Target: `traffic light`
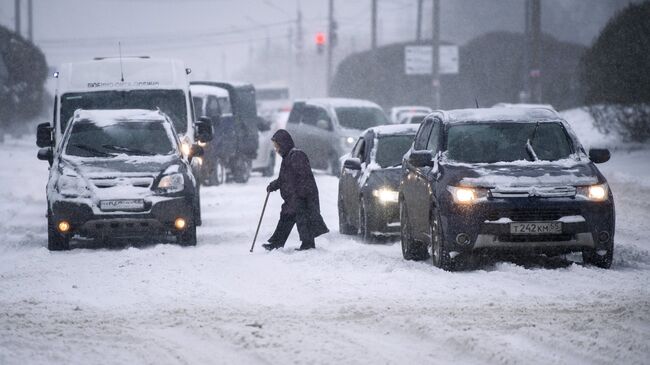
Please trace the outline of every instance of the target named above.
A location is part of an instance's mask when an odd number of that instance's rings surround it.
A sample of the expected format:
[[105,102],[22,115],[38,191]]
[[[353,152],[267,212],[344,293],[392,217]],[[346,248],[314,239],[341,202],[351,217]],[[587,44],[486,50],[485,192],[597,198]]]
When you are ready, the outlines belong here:
[[326,36],[324,32],[317,32],[315,36],[315,41],[317,49],[317,54],[322,54],[324,50],[324,48],[326,41]]

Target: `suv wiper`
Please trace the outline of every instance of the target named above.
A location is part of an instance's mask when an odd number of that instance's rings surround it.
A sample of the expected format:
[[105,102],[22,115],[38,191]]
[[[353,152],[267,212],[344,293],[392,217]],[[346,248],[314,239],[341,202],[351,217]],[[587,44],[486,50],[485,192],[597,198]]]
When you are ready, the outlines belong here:
[[539,159],[537,155],[532,146],[533,141],[535,140],[538,128],[540,124],[538,120],[536,124],[536,125],[530,137],[527,139],[526,146],[527,151],[534,160],[534,161],[538,161]]
[[145,155],[152,156],[156,154],[151,152],[120,146],[112,145],[111,145],[102,145],[102,147],[108,149],[120,152],[129,153],[137,155]]
[[113,157],[116,155],[107,152],[101,151],[87,145],[81,144],[73,144],[72,146],[79,149],[89,152],[95,156],[100,157],[98,156],[109,157]]

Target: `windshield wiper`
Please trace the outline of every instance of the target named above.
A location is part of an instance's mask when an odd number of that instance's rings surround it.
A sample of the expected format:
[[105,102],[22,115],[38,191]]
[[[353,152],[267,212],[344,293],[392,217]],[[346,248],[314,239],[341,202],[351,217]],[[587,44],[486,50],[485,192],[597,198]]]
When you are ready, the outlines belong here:
[[532,146],[532,144],[536,137],[537,131],[540,124],[538,120],[533,131],[530,137],[527,139],[526,146],[527,151],[533,159],[534,161],[538,161],[539,159],[537,155]]
[[120,152],[128,153],[138,155],[143,155],[152,156],[156,154],[151,152],[135,149],[134,149],[122,146],[110,145],[102,145],[102,147],[108,149]]
[[87,145],[79,144],[73,144],[72,146],[79,149],[89,152],[95,156],[100,157],[100,156],[105,157],[113,157],[116,155],[107,152],[101,151]]

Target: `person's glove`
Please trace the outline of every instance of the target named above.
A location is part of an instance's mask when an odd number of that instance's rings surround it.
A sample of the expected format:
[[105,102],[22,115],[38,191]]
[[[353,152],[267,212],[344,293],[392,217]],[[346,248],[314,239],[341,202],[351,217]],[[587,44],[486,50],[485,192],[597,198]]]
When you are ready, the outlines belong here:
[[269,193],[275,191],[279,189],[279,184],[278,180],[274,180],[267,186],[266,191]]

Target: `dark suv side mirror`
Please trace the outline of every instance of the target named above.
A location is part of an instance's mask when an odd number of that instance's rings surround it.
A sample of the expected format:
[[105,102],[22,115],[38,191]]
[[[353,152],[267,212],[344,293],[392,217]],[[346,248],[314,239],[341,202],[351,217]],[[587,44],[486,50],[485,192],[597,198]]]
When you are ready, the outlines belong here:
[[592,162],[597,163],[602,163],[606,162],[610,159],[611,155],[609,150],[607,149],[590,149],[589,152],[589,157]]
[[45,148],[40,148],[37,154],[37,157],[39,160],[48,161],[50,167],[53,163],[53,151],[52,147],[43,147]]
[[196,139],[201,142],[207,143],[213,139],[213,131],[212,122],[210,118],[204,116],[199,118],[199,121],[195,122],[196,128],[197,137]]
[[361,170],[361,163],[359,159],[357,158],[349,158],[344,161],[344,168],[352,170]]
[[37,138],[36,142],[37,146],[42,148],[45,147],[49,147],[53,146],[52,132],[52,128],[49,122],[38,124],[37,129]]
[[429,167],[433,166],[433,156],[431,151],[426,150],[424,151],[412,151],[409,157],[409,164],[415,167],[422,167],[429,166]]
[[191,160],[195,157],[200,157],[204,155],[204,149],[200,146],[198,144],[194,144],[190,147],[189,160]]

